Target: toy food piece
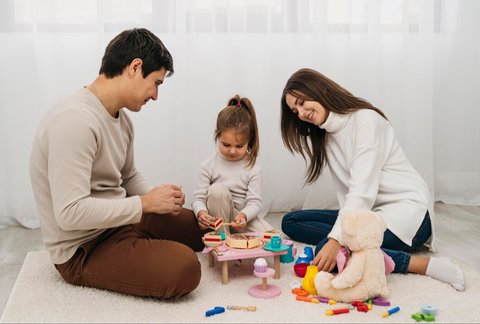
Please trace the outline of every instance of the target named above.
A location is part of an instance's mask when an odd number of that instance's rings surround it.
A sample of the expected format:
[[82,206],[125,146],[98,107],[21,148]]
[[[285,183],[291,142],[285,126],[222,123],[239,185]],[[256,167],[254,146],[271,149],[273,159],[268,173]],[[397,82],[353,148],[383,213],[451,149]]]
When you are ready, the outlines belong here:
[[234,248],[243,249],[249,249],[254,248],[260,246],[261,242],[260,238],[252,235],[242,234],[233,234],[226,238],[226,242],[227,246]]
[[271,238],[274,236],[280,236],[280,231],[275,229],[272,230],[264,232],[263,237],[263,241],[266,242],[270,242]]
[[268,265],[265,259],[263,258],[257,258],[254,263],[254,270],[257,272],[266,272],[267,270]]
[[217,246],[221,244],[222,238],[221,234],[215,231],[213,231],[203,235],[204,244],[207,246]]
[[216,231],[217,230],[222,226],[223,221],[221,217],[219,217],[212,221],[209,225],[210,228]]

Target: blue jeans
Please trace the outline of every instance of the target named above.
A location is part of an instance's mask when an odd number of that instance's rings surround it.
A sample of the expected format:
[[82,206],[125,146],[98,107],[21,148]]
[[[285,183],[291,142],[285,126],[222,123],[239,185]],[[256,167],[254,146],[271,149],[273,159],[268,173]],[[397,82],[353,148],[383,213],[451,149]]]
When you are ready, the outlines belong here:
[[[282,218],[282,231],[293,240],[316,246],[315,251],[315,256],[328,240],[327,236],[330,232],[338,217],[338,210],[301,210],[288,213]],[[407,273],[412,251],[424,244],[432,234],[431,221],[427,210],[423,221],[412,241],[412,246],[407,245],[396,236],[389,229],[385,230],[383,242],[381,247],[384,252],[392,258],[395,263],[394,273]]]

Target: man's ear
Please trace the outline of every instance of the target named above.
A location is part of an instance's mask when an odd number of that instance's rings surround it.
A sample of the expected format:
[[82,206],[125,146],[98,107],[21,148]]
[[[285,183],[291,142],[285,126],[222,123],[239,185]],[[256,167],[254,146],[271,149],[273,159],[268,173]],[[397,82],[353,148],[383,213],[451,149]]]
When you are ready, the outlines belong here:
[[137,73],[141,73],[141,70],[143,62],[142,59],[138,58],[135,58],[130,64],[128,67],[128,71],[130,76],[132,77]]

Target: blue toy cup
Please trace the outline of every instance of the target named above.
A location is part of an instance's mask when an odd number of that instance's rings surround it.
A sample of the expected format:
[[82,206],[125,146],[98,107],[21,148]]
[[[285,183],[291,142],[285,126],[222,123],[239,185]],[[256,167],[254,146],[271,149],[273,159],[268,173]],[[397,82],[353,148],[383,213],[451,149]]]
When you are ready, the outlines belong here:
[[281,238],[278,236],[273,236],[271,239],[270,243],[272,248],[275,249],[276,249],[280,248],[281,244]]
[[283,263],[290,263],[294,261],[294,257],[296,253],[296,248],[294,249],[293,245],[293,241],[289,240],[283,240],[283,243],[288,247],[287,254],[281,255],[280,256],[280,262]]
[[307,246],[305,247],[304,248],[304,255],[305,253],[307,257],[309,261],[309,262],[313,260],[314,259],[314,255],[312,247]]
[[305,253],[301,253],[298,257],[295,263],[297,264],[299,263],[303,263],[310,264],[310,261]]

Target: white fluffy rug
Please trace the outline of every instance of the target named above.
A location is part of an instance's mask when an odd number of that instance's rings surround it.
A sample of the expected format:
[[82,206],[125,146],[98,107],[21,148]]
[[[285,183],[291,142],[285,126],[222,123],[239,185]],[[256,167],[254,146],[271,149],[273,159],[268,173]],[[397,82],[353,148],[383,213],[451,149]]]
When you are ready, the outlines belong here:
[[[50,262],[46,250],[28,253],[1,318],[0,322],[187,322],[191,323],[206,322],[212,323],[225,322],[273,322],[277,323],[312,322],[374,322],[391,323],[396,322],[415,323],[410,314],[420,312],[422,304],[434,305],[438,310],[435,322],[480,322],[480,274],[475,270],[462,266],[465,272],[467,287],[465,292],[458,292],[448,285],[425,276],[392,274],[388,276],[388,283],[391,293],[390,299],[391,307],[376,306],[366,314],[352,309],[348,314],[332,316],[324,315],[327,309],[344,306],[346,304],[338,304],[333,306],[296,301],[291,292],[290,283],[301,278],[296,277],[293,271],[293,263],[281,265],[281,279],[269,279],[268,283],[281,287],[281,295],[272,299],[259,299],[251,297],[248,293],[248,287],[261,283],[261,279],[257,278],[253,275],[253,260],[230,262],[230,282],[225,285],[221,285],[221,269],[219,263],[213,268],[209,268],[207,255],[199,253],[203,274],[199,287],[188,296],[174,301],[164,301],[153,299],[138,298],[90,288],[75,287],[64,282]],[[255,312],[240,310],[227,310],[222,314],[206,317],[205,312],[217,306],[225,307],[229,305],[252,306],[258,307]],[[381,313],[395,306],[400,306],[400,311],[386,318],[382,318]],[[268,260],[270,267],[274,260]]]

